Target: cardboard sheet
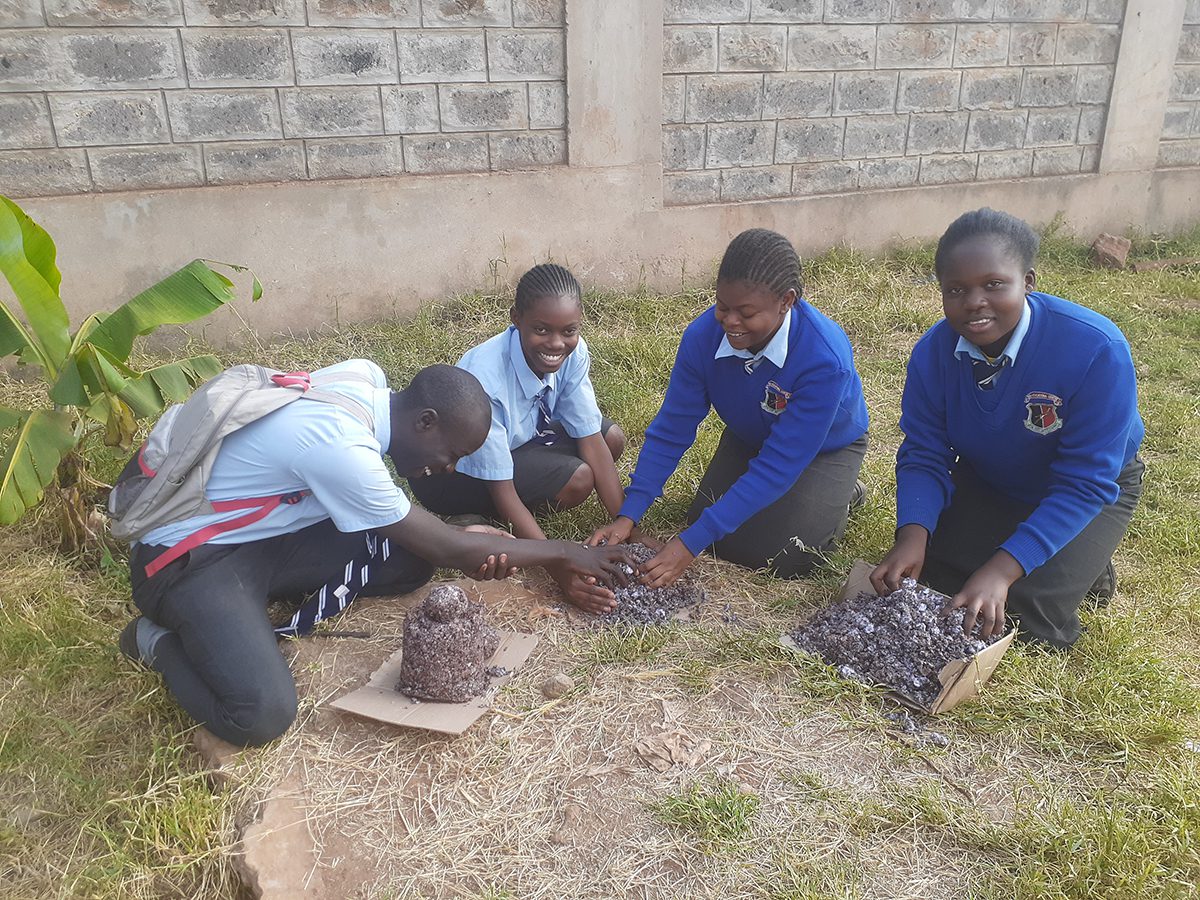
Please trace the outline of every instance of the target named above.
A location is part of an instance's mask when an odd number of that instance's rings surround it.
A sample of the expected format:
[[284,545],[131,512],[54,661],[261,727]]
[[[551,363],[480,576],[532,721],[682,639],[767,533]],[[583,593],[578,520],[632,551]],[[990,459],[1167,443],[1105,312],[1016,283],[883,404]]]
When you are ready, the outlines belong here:
[[487,665],[506,668],[507,674],[489,678],[489,686],[478,698],[462,703],[440,703],[417,701],[396,691],[395,686],[400,677],[402,650],[397,650],[373,674],[366,685],[332,701],[330,705],[338,709],[378,721],[403,727],[420,728],[450,734],[461,734],[490,708],[499,688],[504,685],[529,657],[538,641],[538,636],[500,630],[500,644]]
[[[997,641],[970,658],[949,661],[939,673],[942,690],[932,704],[925,706],[894,690],[888,693],[905,705],[923,712],[935,715],[949,710],[978,693],[983,685],[990,678],[1015,637],[1015,626]],[[867,592],[874,593],[869,577],[875,566],[863,560],[857,560],[851,569],[836,602]],[[788,634],[781,637],[781,644],[791,650],[799,650]],[[944,600],[950,599],[943,594],[933,592]]]

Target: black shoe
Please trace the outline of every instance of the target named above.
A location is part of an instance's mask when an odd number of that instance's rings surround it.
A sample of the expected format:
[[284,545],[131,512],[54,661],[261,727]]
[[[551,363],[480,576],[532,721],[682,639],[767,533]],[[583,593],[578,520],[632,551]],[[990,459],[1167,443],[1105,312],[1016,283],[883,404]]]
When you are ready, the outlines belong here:
[[852,512],[860,507],[865,503],[866,495],[866,487],[860,479],[856,481],[849,504],[849,510]]
[[1086,596],[1098,609],[1108,605],[1115,593],[1116,583],[1115,569],[1111,560],[1089,589]]
[[138,616],[125,626],[118,638],[118,647],[121,653],[129,659],[139,664],[145,664],[137,645],[137,628],[142,617]]

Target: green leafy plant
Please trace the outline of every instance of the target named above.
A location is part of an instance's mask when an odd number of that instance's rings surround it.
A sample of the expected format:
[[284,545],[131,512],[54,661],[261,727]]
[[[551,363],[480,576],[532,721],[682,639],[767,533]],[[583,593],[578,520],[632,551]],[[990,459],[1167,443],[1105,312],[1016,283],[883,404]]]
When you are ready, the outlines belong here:
[[[60,291],[61,275],[56,265],[56,247],[50,236],[14,202],[0,194],[0,269],[23,313],[23,321],[5,304],[0,302],[0,359],[15,354],[21,364],[37,367],[47,391],[48,407],[24,410],[0,405],[0,432],[5,438],[0,463],[0,524],[12,524],[42,501],[45,491],[52,487],[61,494],[63,546],[77,551],[98,535],[90,506],[94,489],[102,486],[89,476],[82,446],[91,433],[102,432],[106,444],[129,449],[137,432],[137,420],[158,414],[170,402],[183,401],[193,388],[222,370],[219,361],[212,355],[196,356],[138,372],[128,364],[135,340],[163,325],[185,323],[201,318],[235,298],[235,283],[211,267],[218,264],[238,272],[247,271],[240,266],[194,260],[112,311],[88,316],[73,334]],[[254,301],[261,297],[262,286],[254,276],[252,292]]]

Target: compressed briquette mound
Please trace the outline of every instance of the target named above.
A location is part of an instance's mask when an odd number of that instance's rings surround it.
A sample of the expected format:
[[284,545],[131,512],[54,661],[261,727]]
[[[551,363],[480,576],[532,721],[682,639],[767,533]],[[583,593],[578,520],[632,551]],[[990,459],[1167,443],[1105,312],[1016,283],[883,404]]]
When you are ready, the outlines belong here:
[[457,585],[443,585],[432,590],[421,604],[410,611],[405,620],[400,678],[397,684],[398,691],[415,699],[438,702],[464,702],[482,694],[488,686],[488,661],[498,648],[499,634],[485,621],[485,607],[471,600]]
[[906,577],[898,590],[881,598],[868,591],[830,605],[789,635],[802,650],[820,656],[844,677],[865,683],[885,686],[924,706],[931,705],[942,689],[937,675],[947,662],[972,656],[999,638],[980,639],[978,623],[971,635],[963,634],[964,609],[957,609],[943,616],[944,597]]
[[[703,589],[697,585],[687,572],[672,585],[661,588],[648,588],[634,581],[623,587],[613,590],[617,601],[616,609],[601,616],[600,620],[633,624],[664,624],[680,610],[701,603],[705,596]],[[655,551],[640,543],[628,543],[627,547],[634,562],[639,565],[653,558]],[[633,569],[626,566],[627,574],[633,574]]]

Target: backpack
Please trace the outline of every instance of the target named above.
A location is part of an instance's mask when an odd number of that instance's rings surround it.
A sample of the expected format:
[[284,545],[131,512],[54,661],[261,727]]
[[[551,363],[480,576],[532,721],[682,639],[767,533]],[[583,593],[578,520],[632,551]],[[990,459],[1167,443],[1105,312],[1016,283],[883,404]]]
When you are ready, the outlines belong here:
[[373,432],[374,413],[346,395],[321,389],[319,385],[336,382],[357,381],[375,385],[369,377],[356,373],[340,373],[314,379],[306,372],[283,373],[257,365],[244,364],[231,367],[203,384],[183,403],[170,406],[153,427],[145,442],[123,470],[109,496],[110,532],[119,539],[135,542],[156,528],[196,516],[246,509],[246,514],[205,527],[181,540],[146,566],[147,577],[211,538],[261,520],[281,503],[295,504],[312,492],[302,490],[280,495],[209,502],[204,492],[224,437],[301,398],[329,403],[343,408]]

